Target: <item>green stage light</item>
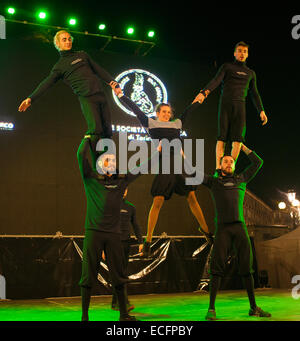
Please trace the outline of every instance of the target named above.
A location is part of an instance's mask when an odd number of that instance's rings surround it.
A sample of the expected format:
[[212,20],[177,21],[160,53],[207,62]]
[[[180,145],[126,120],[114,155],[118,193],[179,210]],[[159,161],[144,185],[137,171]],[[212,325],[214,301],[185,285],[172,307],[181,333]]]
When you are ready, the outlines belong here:
[[41,19],[45,19],[47,16],[46,12],[42,11],[38,13],[38,18]]
[[69,24],[73,26],[76,25],[76,21],[77,22],[75,18],[70,18],[69,20]]
[[8,13],[11,14],[15,14],[15,8],[9,7],[7,10]]
[[134,28],[132,27],[128,27],[127,29],[127,33],[131,35],[134,33]]
[[148,31],[148,34],[147,34],[149,38],[153,38],[155,36],[155,32],[152,30]]
[[98,26],[99,30],[105,30],[106,26],[106,25],[102,23],[103,24],[101,24]]

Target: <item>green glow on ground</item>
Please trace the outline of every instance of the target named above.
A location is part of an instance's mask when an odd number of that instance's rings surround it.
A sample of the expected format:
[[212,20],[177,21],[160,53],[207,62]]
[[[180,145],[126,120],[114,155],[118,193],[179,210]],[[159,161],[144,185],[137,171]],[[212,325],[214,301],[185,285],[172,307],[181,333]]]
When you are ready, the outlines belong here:
[[[269,289],[261,290],[256,290],[256,297],[257,305],[272,314],[272,318],[258,318],[248,316],[249,306],[248,299],[245,291],[223,291],[218,294],[216,302],[216,307],[217,317],[219,321],[300,321],[300,299],[297,300],[292,298],[290,290],[274,290]],[[130,301],[137,307],[130,313],[143,321],[203,321],[208,308],[209,295],[204,292],[193,293],[138,295],[130,296]],[[0,301],[0,321],[80,321],[81,317],[81,297],[75,297],[73,298],[56,298],[37,300],[4,300]],[[119,313],[110,309],[111,296],[96,296],[91,298],[90,313],[90,321],[118,321],[119,317]]]

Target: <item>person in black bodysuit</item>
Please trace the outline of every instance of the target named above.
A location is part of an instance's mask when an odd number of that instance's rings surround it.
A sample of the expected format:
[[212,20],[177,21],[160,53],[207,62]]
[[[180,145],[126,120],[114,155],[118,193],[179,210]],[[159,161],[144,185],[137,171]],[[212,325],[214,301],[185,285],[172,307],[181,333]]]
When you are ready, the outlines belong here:
[[[54,38],[54,44],[60,55],[58,62],[54,65],[48,77],[44,79],[28,98],[23,101],[19,107],[19,111],[24,111],[39,98],[52,86],[61,79],[71,87],[74,93],[78,96],[82,111],[87,123],[88,130],[86,134],[92,135],[92,144],[94,151],[96,146],[97,141],[100,137],[105,138],[112,138],[111,116],[107,101],[101,84],[99,78],[110,85],[114,79],[109,73],[92,60],[86,52],[82,51],[72,51],[72,45],[73,39],[67,31],[62,30],[57,32]],[[115,90],[118,91],[118,85]]]
[[222,276],[224,276],[225,265],[232,245],[233,244],[237,255],[239,266],[239,273],[242,277],[247,291],[250,304],[249,316],[270,317],[271,315],[255,305],[254,285],[252,263],[253,259],[252,254],[252,249],[245,222],[243,212],[243,202],[247,184],[252,180],[261,167],[263,162],[259,156],[242,144],[241,149],[248,157],[252,164],[240,174],[235,174],[235,162],[232,156],[223,156],[221,163],[221,173],[216,173],[212,176],[204,175],[204,179],[202,183],[210,189],[215,206],[216,217],[215,215],[216,229],[210,267],[210,300],[209,309],[205,319],[210,320],[216,320],[215,303],[216,296],[220,285]]
[[[152,240],[153,232],[155,228],[161,208],[165,200],[169,200],[172,196],[174,192],[181,196],[186,196],[190,209],[200,225],[199,229],[204,235],[210,244],[212,243],[212,236],[209,230],[200,206],[197,200],[195,193],[197,186],[189,185],[185,185],[185,174],[175,174],[170,167],[170,174],[164,174],[160,173],[156,175],[151,188],[151,194],[153,197],[153,201],[148,218],[147,235],[144,243],[143,252],[143,256],[148,257],[150,254],[150,245]],[[122,102],[132,110],[139,120],[142,126],[147,129],[153,142],[157,141],[159,142],[163,139],[170,141],[180,138],[180,133],[182,126],[189,112],[198,107],[198,102],[191,105],[186,109],[180,117],[180,119],[170,120],[172,114],[171,105],[164,103],[160,103],[156,109],[157,120],[150,118],[132,101],[121,92],[117,95]],[[174,158],[182,158],[182,154],[175,151],[170,157],[170,164],[174,166]],[[163,145],[157,145],[160,155],[159,165],[161,166],[161,152]]]
[[225,147],[225,143],[231,141],[232,143],[231,155],[236,161],[240,152],[241,144],[245,140],[246,122],[246,116],[245,99],[249,89],[254,104],[264,125],[266,124],[268,120],[263,107],[262,101],[257,89],[255,72],[246,66],[246,60],[248,56],[248,45],[242,41],[236,44],[234,52],[235,61],[231,63],[226,63],[221,66],[216,75],[200,92],[194,100],[202,103],[207,96],[222,83],[221,95],[219,103],[218,124],[218,135],[216,149],[216,169],[220,170],[220,161],[224,153]]
[[[91,135],[86,135],[82,141],[78,149],[77,155],[80,171],[84,186],[87,202],[85,226],[85,234],[83,250],[82,275],[79,284],[81,288],[82,302],[82,321],[89,321],[88,312],[92,288],[97,279],[97,275],[102,251],[104,251],[112,283],[118,299],[120,314],[120,321],[129,321],[136,320],[135,317],[128,315],[126,304],[125,289],[125,285],[128,281],[128,277],[124,271],[124,260],[120,226],[121,221],[120,212],[124,193],[129,184],[137,178],[140,174],[120,174],[116,173],[116,159],[115,155],[106,153],[101,155],[97,160],[97,166],[95,164],[91,167],[88,157],[88,152],[94,154],[91,145]],[[98,166],[102,171],[101,176],[96,170]],[[91,160],[95,160],[95,156]]]

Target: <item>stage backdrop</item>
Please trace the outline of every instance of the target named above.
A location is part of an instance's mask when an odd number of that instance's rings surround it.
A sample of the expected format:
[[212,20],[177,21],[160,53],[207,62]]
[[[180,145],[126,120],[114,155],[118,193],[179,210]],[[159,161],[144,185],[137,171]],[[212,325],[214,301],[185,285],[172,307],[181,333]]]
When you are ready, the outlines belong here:
[[[86,130],[86,126],[77,97],[63,82],[59,82],[37,101],[24,113],[17,112],[19,105],[49,73],[59,56],[52,43],[39,40],[24,40],[13,36],[0,41],[1,47],[0,59],[1,71],[0,94],[0,121],[13,122],[14,130],[0,130],[0,153],[1,157],[0,176],[0,205],[1,209],[0,226],[0,235],[9,234],[43,235],[54,234],[59,230],[65,235],[83,235],[86,204],[84,190],[77,164],[76,151]],[[185,107],[191,103],[197,93],[214,75],[217,69],[213,61],[207,64],[178,63],[172,60],[157,59],[113,52],[100,52],[95,39],[87,45],[86,37],[75,37],[74,50],[84,50],[98,63],[115,77],[124,71],[134,68],[147,70],[160,78],[167,89],[168,99],[175,108],[175,114],[179,115]],[[200,138],[205,140],[205,170],[208,174],[214,171],[215,159],[215,145],[217,130],[217,113],[218,91],[211,95],[210,100],[188,118],[184,128],[190,138]],[[171,201],[166,202],[161,212],[155,232],[156,236],[165,231],[168,235],[198,235],[198,224],[190,212],[185,198],[174,195]],[[148,214],[152,201],[150,190],[154,175],[143,175],[129,187],[128,199],[136,206],[138,222],[145,234]],[[113,125],[139,126],[137,119],[121,110],[114,101],[110,87],[103,85],[110,105]],[[213,205],[208,190],[201,185],[197,191],[197,196],[211,230],[213,231]],[[118,132],[113,136],[117,140]]]

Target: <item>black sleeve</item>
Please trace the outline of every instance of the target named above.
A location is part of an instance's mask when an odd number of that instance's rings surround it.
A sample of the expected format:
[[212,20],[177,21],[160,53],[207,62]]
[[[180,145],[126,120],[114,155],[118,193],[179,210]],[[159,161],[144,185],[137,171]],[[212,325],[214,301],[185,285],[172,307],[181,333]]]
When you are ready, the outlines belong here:
[[92,150],[91,149],[90,140],[87,138],[82,139],[82,140],[77,152],[77,157],[80,171],[82,178],[88,177],[91,174],[92,170],[88,158],[88,152]]
[[131,110],[132,110],[139,120],[142,126],[147,128],[149,126],[148,122],[148,118],[146,114],[140,110],[140,108],[130,99],[126,96],[124,95],[120,97],[119,97],[121,101],[122,102]]
[[245,182],[247,182],[247,183],[253,179],[263,164],[263,160],[253,151],[248,155],[248,157],[251,162],[250,166],[249,166],[239,175],[243,176]]
[[92,69],[98,76],[101,79],[108,84],[112,81],[114,81],[114,78],[103,68],[98,65],[88,54],[84,52],[90,65]]
[[221,83],[225,76],[226,70],[226,64],[223,64],[219,69],[215,77],[202,89],[203,91],[208,90],[211,92],[217,88]]
[[202,185],[207,186],[205,187],[211,188],[213,183],[213,176],[204,174],[204,179],[203,177]]
[[131,222],[134,232],[135,235],[137,239],[139,244],[141,244],[143,243],[142,232],[141,234],[141,229],[137,221],[136,214],[136,210],[134,206],[132,206],[131,215]]
[[250,93],[253,103],[255,106],[258,112],[259,113],[264,110],[261,98],[257,88],[256,79],[256,75],[254,71],[253,72],[253,76],[250,82],[250,86],[249,87]]
[[186,119],[188,115],[198,108],[201,104],[199,102],[195,102],[195,103],[189,105],[184,111],[179,118],[180,118],[180,119],[182,123],[183,124],[184,124]]
[[54,67],[48,77],[44,79],[32,93],[32,94],[27,97],[31,98],[31,103],[32,103],[37,99],[40,97],[51,87],[62,77],[61,73]]

